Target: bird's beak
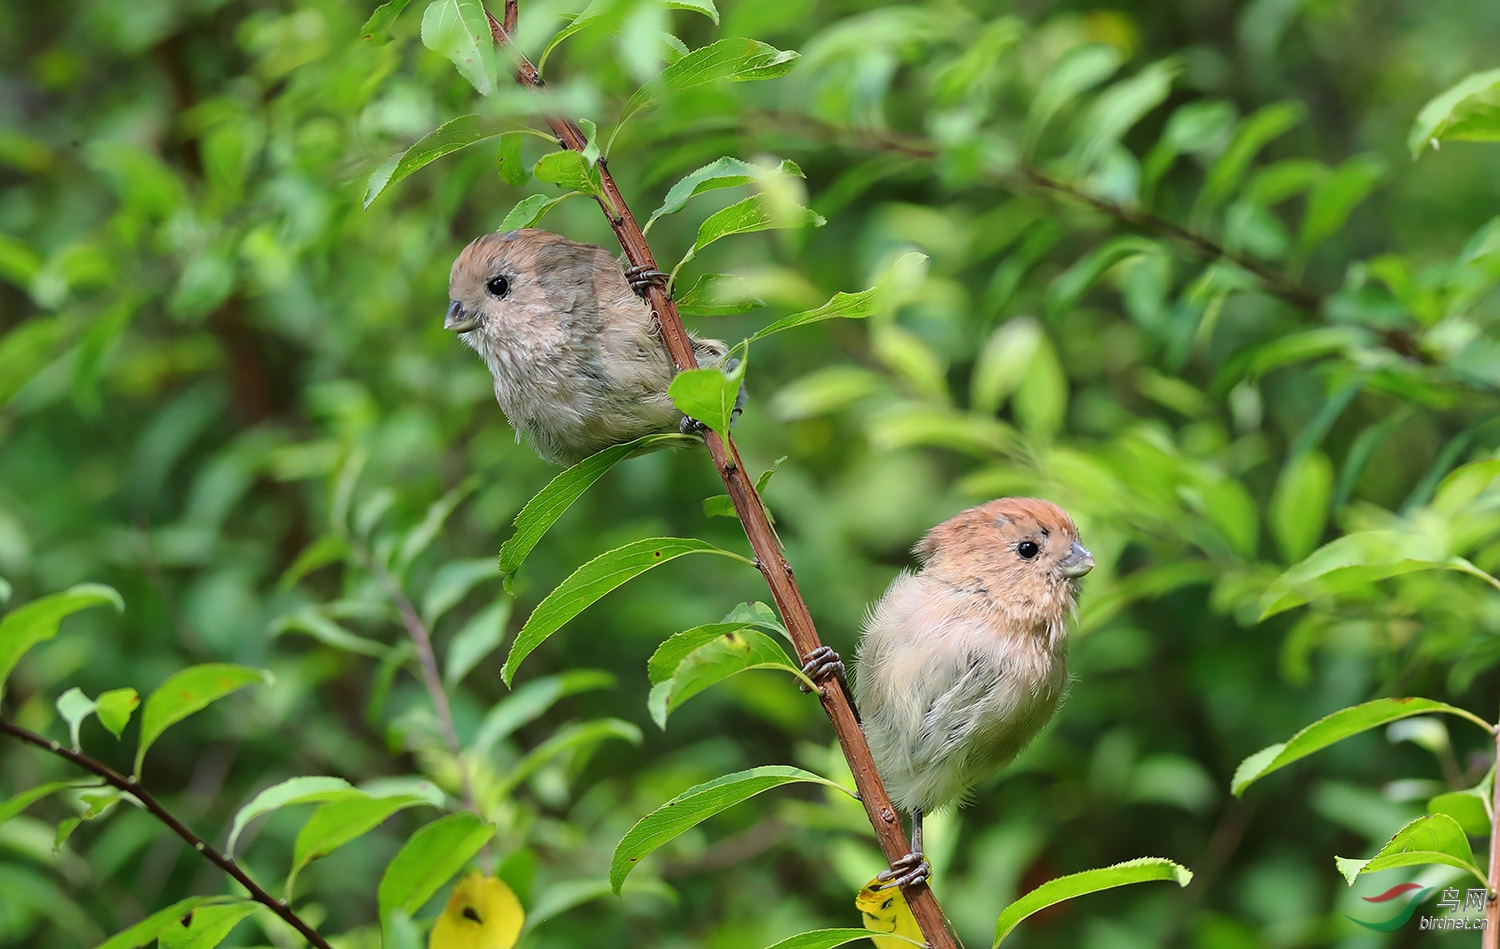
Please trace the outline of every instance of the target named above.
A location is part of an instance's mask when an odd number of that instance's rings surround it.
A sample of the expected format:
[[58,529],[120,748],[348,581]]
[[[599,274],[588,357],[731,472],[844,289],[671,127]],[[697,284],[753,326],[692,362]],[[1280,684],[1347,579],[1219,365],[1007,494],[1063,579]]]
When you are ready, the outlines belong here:
[[1095,562],[1089,550],[1077,542],[1073,542],[1068,553],[1060,563],[1061,572],[1066,578],[1074,579],[1084,576],[1094,568]]
[[462,303],[456,300],[451,300],[447,311],[444,325],[445,329],[458,333],[462,333],[472,330],[478,323],[478,318],[467,312]]

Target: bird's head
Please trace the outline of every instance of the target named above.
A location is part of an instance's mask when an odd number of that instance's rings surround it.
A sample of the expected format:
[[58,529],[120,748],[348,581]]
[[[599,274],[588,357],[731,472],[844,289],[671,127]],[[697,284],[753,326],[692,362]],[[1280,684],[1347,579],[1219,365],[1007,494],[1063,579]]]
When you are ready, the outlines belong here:
[[1001,498],[964,511],[930,530],[915,550],[924,563],[923,573],[971,593],[982,593],[994,606],[1027,628],[1038,629],[1062,624],[1075,605],[1082,578],[1095,566],[1091,552],[1081,544],[1076,526],[1069,515],[1053,503],[1037,498]]
[[558,345],[566,334],[598,324],[598,308],[594,269],[602,264],[613,267],[612,257],[596,246],[574,242],[547,231],[531,228],[484,234],[469,244],[457,257],[450,272],[449,303],[444,325],[484,354],[523,342],[536,346]]

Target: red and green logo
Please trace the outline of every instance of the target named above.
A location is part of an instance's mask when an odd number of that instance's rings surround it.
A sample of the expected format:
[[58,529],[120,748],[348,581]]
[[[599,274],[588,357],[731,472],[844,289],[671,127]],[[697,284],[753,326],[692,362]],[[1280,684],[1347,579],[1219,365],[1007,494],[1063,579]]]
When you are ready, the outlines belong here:
[[1393,931],[1406,924],[1414,914],[1418,906],[1423,902],[1435,891],[1435,887],[1424,887],[1416,883],[1405,883],[1393,887],[1381,894],[1363,898],[1366,902],[1377,903],[1388,903],[1414,891],[1418,891],[1403,903],[1397,913],[1382,921],[1365,921],[1349,916],[1351,920],[1361,926],[1371,930],[1387,932]]

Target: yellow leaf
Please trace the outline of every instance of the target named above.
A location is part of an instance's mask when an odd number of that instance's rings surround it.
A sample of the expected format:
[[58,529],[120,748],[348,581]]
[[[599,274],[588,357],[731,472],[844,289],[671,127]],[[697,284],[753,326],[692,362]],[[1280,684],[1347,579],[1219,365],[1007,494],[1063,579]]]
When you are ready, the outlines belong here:
[[429,949],[511,949],[518,940],[526,915],[513,891],[500,879],[484,876],[475,869],[457,885],[431,933],[429,940]]
[[[880,891],[881,881],[874,877],[856,895],[855,904],[862,914],[865,929],[901,936],[920,945],[926,941],[899,887]],[[904,940],[876,937],[871,937],[870,941],[879,949],[910,949],[912,943]]]

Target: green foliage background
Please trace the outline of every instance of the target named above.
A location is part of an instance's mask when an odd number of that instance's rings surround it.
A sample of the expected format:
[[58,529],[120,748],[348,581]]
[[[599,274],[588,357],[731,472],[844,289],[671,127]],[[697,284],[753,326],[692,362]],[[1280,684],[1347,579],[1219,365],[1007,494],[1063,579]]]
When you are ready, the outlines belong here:
[[[1292,3],[918,4],[728,0],[719,19],[651,3],[608,3],[546,63],[555,99],[608,134],[632,92],[677,54],[658,38],[668,28],[691,48],[742,35],[803,54],[784,78],[687,90],[632,118],[612,140],[608,167],[642,221],[676,179],[721,156],[795,161],[807,177],[769,180],[765,200],[806,203],[827,225],[721,240],[682,269],[681,287],[707,272],[739,275],[767,309],[688,322],[726,340],[871,283],[906,251],[928,254],[927,273],[875,318],[797,328],[753,345],[738,443],[756,473],[786,456],[765,494],[824,641],[851,652],[865,605],[879,596],[926,527],[998,494],[1045,494],[1071,510],[1099,563],[1082,601],[1071,696],[1052,728],[966,809],[928,823],[938,896],[969,944],[986,944],[1002,906],[1049,877],[1153,853],[1194,869],[1192,886],[1121,889],[1054,908],[1022,925],[1015,945],[1265,947],[1406,944],[1344,920],[1394,875],[1345,888],[1332,855],[1371,855],[1436,792],[1476,785],[1491,764],[1481,733],[1433,725],[1357,737],[1235,799],[1227,791],[1238,761],[1332,710],[1380,695],[1428,695],[1493,718],[1500,698],[1500,595],[1466,572],[1381,569],[1404,556],[1500,571],[1500,480],[1492,466],[1450,472],[1500,453],[1500,220],[1496,146],[1452,140],[1412,161],[1406,137],[1424,102],[1494,62],[1500,7],[1480,0]],[[57,694],[154,687],[190,663],[233,662],[272,670],[275,684],[239,692],[163,735],[147,759],[146,784],[213,841],[256,791],[295,774],[427,778],[455,794],[458,780],[387,591],[356,561],[287,572],[338,515],[337,476],[365,459],[347,503],[377,560],[410,543],[398,580],[424,610],[444,588],[460,598],[434,622],[438,652],[510,639],[538,601],[582,561],[643,536],[696,536],[747,554],[737,523],[702,513],[720,487],[702,451],[659,452],[622,463],[565,515],[519,571],[512,601],[490,566],[520,506],[556,472],[512,440],[481,364],[442,327],[447,269],[456,251],[546,184],[502,181],[493,139],[415,171],[363,207],[369,174],[436,126],[467,113],[512,129],[525,105],[502,70],[491,102],[418,39],[421,3],[366,39],[367,6],[346,1],[78,0],[0,7],[0,570],[13,606],[87,580],[118,588],[127,609],[82,613],[22,662],[7,688],[4,716],[62,740]],[[533,915],[524,945],[761,946],[808,928],[858,924],[851,895],[881,864],[859,807],[810,790],[774,792],[693,830],[641,866],[620,899],[599,894],[614,844],[640,816],[690,785],[757,764],[793,764],[836,777],[843,763],[817,705],[779,672],[749,672],[693,699],[660,731],[647,713],[645,663],[660,640],[766,594],[755,572],[725,558],[690,557],[648,574],[591,608],[528,658],[515,685],[576,669],[602,671],[471,758],[480,802],[498,827],[492,856]],[[54,853],[54,825],[79,811],[64,794],[0,826],[0,944],[88,946],[178,897],[225,891],[222,875],[129,806],[83,825]],[[384,863],[433,810],[414,809],[306,869],[297,887],[323,931],[378,945],[374,898]],[[1386,531],[1366,574],[1301,584],[1291,611],[1259,620],[1273,582],[1321,544],[1366,529]],[[255,824],[239,849],[259,880],[283,879],[304,808]],[[451,691],[464,746],[507,693],[492,652]],[[679,260],[709,212],[746,196],[744,188],[701,196],[650,232],[659,261]],[[62,761],[0,743],[0,795],[78,774]],[[519,43],[534,59],[579,3],[522,3]],[[545,227],[613,247],[599,209],[587,198],[558,204]],[[83,746],[128,770],[132,745],[88,723]],[[1164,229],[1165,220],[1257,263],[1259,277]],[[285,938],[267,922],[239,928],[230,945]],[[460,502],[436,531],[419,526],[445,495]],[[1092,64],[1099,74],[1072,96],[1055,93]],[[1278,129],[1248,149],[1240,121]],[[527,136],[526,164],[553,147]]]

